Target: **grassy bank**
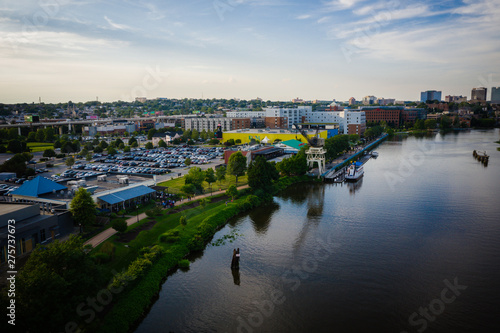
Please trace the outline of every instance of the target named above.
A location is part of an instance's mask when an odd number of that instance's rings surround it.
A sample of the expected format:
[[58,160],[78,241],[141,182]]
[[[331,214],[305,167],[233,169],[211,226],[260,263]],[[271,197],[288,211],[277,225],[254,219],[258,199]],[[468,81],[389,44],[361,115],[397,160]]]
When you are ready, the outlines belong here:
[[[204,207],[199,206],[173,214],[164,214],[153,218],[157,222],[150,230],[140,232],[135,239],[126,244],[118,242],[120,236],[116,235],[94,250],[94,254],[102,251],[103,247],[109,247],[108,242],[114,247],[114,259],[104,265],[108,271],[114,271],[127,270],[122,274],[131,280],[125,291],[118,295],[116,301],[110,311],[99,321],[95,321],[87,330],[101,332],[127,332],[131,326],[139,320],[151,304],[151,300],[157,295],[168,272],[177,267],[180,261],[191,252],[203,250],[214,234],[234,216],[272,200],[272,195],[257,196],[250,194],[245,194],[226,206],[224,200],[208,204]],[[300,177],[283,177],[276,185],[277,190],[281,190],[294,183],[311,180],[306,176]],[[161,251],[161,255],[154,261],[143,258],[144,248],[148,248],[154,245],[155,251]],[[179,222],[181,216],[186,216],[187,225],[182,226]],[[152,254],[145,254],[150,258],[157,257]],[[147,223],[144,219],[141,223]],[[134,276],[136,271],[140,272]]]

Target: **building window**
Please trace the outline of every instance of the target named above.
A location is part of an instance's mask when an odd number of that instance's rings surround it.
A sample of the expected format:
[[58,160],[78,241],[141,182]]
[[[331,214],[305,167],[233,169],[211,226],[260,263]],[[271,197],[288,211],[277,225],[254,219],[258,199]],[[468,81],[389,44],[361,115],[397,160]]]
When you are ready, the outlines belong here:
[[40,232],[40,236],[41,242],[44,242],[46,239],[45,229],[41,229]]

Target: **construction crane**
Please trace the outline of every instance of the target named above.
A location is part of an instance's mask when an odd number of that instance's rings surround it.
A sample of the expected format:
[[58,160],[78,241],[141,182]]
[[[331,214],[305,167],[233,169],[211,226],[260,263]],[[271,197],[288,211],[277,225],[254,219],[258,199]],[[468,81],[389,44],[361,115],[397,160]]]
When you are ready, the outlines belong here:
[[319,126],[317,127],[316,132],[313,137],[309,137],[306,130],[299,128],[297,124],[294,124],[294,126],[304,137],[307,141],[311,147],[323,147],[325,142],[323,138],[318,137],[319,130]]
[[310,147],[306,152],[307,160],[309,168],[313,168],[317,163],[318,169],[318,177],[321,177],[326,170],[325,165],[325,157],[326,151],[323,147],[325,143],[324,139],[318,136],[319,130],[319,126],[317,127],[315,135],[311,137],[307,134],[307,131],[303,129],[298,127],[295,123],[294,126],[306,139],[310,146]]

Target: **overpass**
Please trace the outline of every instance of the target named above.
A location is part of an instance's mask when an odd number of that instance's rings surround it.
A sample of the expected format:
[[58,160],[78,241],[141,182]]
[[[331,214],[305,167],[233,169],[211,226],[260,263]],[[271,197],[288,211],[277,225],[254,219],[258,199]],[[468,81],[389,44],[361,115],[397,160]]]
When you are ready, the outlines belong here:
[[[160,115],[160,116],[139,117],[129,118],[116,118],[94,119],[79,120],[61,119],[60,121],[48,122],[43,122],[45,121],[30,123],[32,122],[27,122],[12,124],[1,124],[0,128],[18,128],[19,135],[21,135],[21,127],[57,127],[68,126],[70,132],[73,125],[84,125],[103,124],[110,123],[116,120],[131,122],[141,121],[148,120],[152,120],[156,122],[159,120],[168,120],[170,119],[175,120],[180,118],[180,117]],[[185,117],[190,115],[186,115]]]

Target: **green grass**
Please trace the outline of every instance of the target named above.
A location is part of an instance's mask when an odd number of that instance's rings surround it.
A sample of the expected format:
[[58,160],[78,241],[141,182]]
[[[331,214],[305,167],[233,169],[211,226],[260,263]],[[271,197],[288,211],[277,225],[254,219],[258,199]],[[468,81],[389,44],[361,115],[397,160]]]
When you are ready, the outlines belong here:
[[[220,189],[225,190],[231,185],[235,185],[240,186],[248,184],[248,179],[247,175],[241,176],[238,179],[238,184],[235,183],[235,176],[226,175],[226,179],[220,183],[217,181],[214,183],[212,183],[212,191],[214,192]],[[168,193],[179,194],[183,193],[179,190],[185,185],[184,177],[180,177],[157,184],[160,186],[164,186],[168,187]],[[207,182],[203,182],[204,193],[210,193],[210,189]]]
[[44,151],[47,149],[54,149],[54,147],[53,143],[32,142],[31,142],[29,142],[28,144],[27,142],[27,147],[31,149],[31,152],[37,152]]

